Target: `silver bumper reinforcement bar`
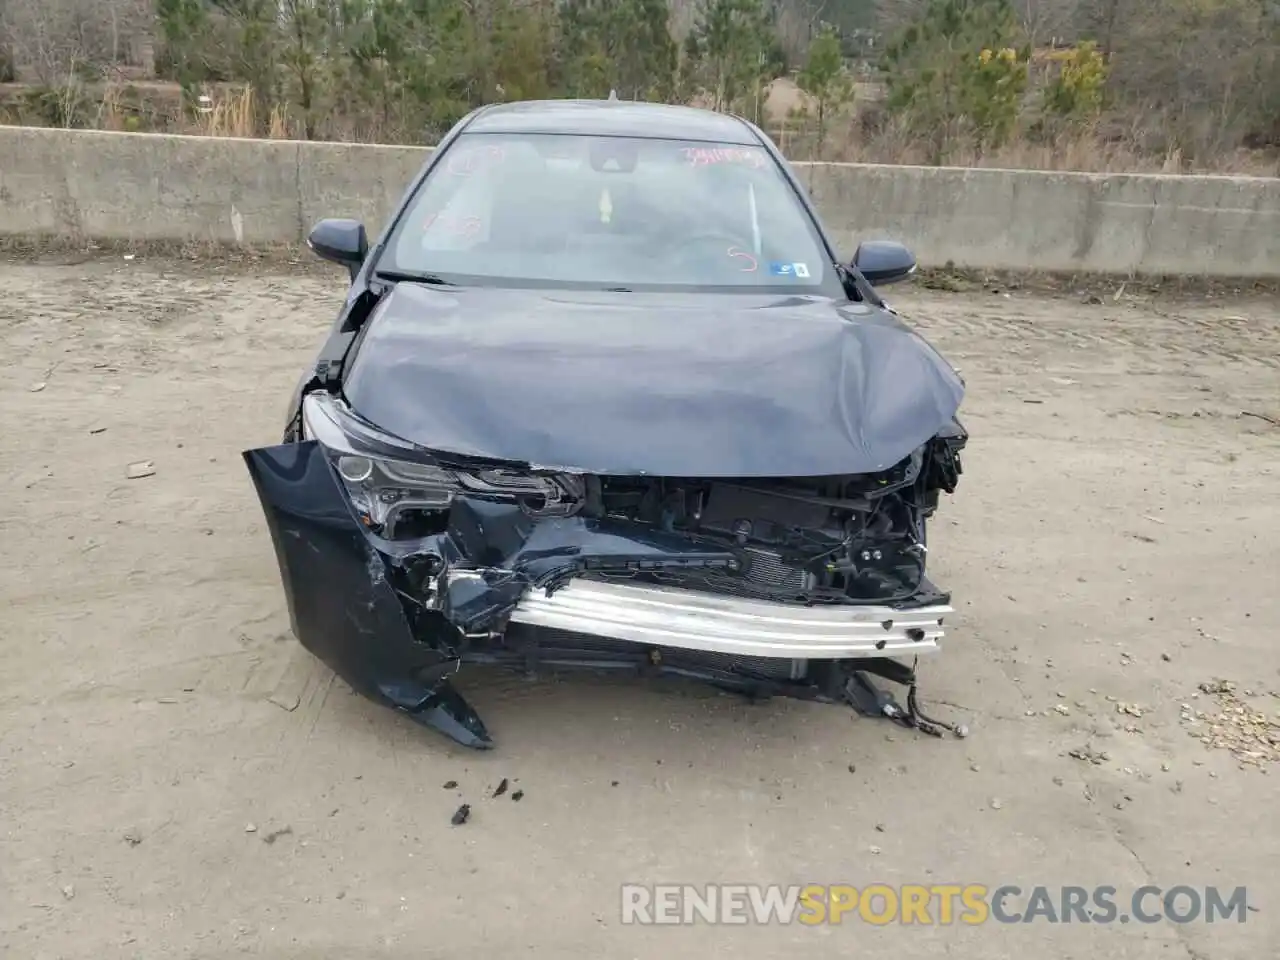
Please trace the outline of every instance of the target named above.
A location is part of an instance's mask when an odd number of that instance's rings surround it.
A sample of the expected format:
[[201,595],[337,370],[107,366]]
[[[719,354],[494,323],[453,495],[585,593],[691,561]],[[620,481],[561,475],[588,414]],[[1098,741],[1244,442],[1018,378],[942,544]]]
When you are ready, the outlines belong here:
[[510,618],[514,622],[642,644],[745,656],[797,659],[835,659],[908,656],[936,651],[943,632],[942,619],[955,611],[944,604],[901,611],[887,606],[800,605],[726,596],[660,586],[606,583],[577,579],[563,585],[548,597],[543,590],[532,590],[522,599]]

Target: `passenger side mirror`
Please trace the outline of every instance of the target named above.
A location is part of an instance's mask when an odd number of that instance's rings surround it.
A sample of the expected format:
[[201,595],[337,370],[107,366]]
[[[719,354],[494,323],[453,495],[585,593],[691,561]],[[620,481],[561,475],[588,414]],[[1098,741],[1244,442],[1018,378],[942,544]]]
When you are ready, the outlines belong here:
[[323,219],[314,226],[307,238],[307,246],[320,258],[346,266],[353,280],[357,274],[368,252],[369,247],[366,229],[361,222],[350,219]]
[[915,272],[917,265],[914,255],[903,245],[892,241],[866,241],[859,245],[853,260],[853,267],[863,275],[872,286],[879,286],[900,281],[908,277]]

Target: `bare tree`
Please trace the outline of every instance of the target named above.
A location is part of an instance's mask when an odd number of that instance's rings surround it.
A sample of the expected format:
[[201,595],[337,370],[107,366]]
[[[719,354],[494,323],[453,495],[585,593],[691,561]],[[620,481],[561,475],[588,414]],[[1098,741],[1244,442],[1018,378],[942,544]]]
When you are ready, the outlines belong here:
[[63,83],[78,71],[97,70],[107,66],[136,64],[149,47],[152,25],[152,10],[148,0],[6,0],[0,8],[0,36],[7,37],[17,73],[32,81],[51,86]]
[[[1142,4],[1127,0],[1081,0],[1077,7],[1074,20],[1081,31],[1097,41],[1104,59],[1110,62],[1118,35],[1123,33],[1129,26],[1131,15],[1137,13]],[[1144,0],[1157,9],[1161,4],[1161,0]]]
[[775,26],[779,41],[789,60],[795,62],[800,60],[819,31],[828,14],[828,10],[833,4],[832,0],[789,0],[778,5]]
[[927,6],[928,0],[875,0],[877,29],[890,36],[903,28],[921,19]]
[[9,31],[7,12],[7,6],[8,0],[0,0],[0,82],[11,82],[15,77],[12,47],[12,42]]
[[[1057,41],[1068,42],[1074,41],[1074,28],[1079,19],[1079,9],[1083,0],[1015,0],[1015,5],[1028,42],[1035,48]],[[1114,5],[1120,0],[1100,0]]]
[[1212,3],[1182,0],[1101,0],[1101,45],[1112,52],[1110,86],[1113,102],[1143,119],[1151,146],[1195,160],[1233,148],[1274,120],[1275,91],[1280,89],[1280,18],[1272,16],[1255,0],[1218,0]]

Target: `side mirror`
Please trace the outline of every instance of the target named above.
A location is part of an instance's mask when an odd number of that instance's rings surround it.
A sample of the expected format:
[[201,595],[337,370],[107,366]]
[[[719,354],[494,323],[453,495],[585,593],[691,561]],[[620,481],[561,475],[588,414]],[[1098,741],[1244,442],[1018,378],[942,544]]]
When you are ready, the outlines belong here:
[[314,226],[307,238],[307,246],[320,258],[346,266],[353,280],[367,256],[369,247],[366,229],[361,222],[350,219],[323,219]]
[[892,241],[867,241],[859,245],[853,260],[853,265],[874,287],[897,282],[905,279],[915,272],[917,265],[914,255],[903,245]]

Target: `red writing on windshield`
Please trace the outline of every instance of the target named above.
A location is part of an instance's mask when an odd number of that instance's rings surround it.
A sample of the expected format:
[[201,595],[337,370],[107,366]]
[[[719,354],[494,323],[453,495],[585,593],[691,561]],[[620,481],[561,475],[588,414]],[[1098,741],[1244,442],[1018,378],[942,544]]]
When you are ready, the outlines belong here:
[[729,257],[739,261],[742,265],[740,267],[741,272],[756,272],[758,269],[758,262],[755,257],[737,247],[729,247],[727,253]]
[[446,162],[446,172],[456,176],[468,176],[501,164],[505,158],[505,150],[497,144],[463,152],[450,150]]
[[687,147],[682,150],[685,159],[693,166],[706,166],[718,164],[741,164],[757,168],[765,167],[765,157],[758,151],[738,148],[704,147]]

